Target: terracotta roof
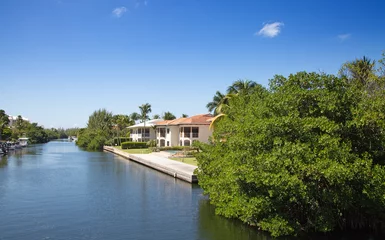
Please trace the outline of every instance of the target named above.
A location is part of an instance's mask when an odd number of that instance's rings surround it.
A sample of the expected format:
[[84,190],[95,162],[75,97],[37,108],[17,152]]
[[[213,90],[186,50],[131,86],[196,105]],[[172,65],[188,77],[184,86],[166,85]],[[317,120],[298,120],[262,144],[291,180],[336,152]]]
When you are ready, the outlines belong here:
[[201,115],[197,115],[185,118],[178,118],[178,119],[159,122],[156,123],[156,125],[199,125],[210,125],[210,121],[207,120],[214,118],[213,117],[211,114],[199,114]]
[[166,125],[170,122],[174,120],[165,120],[163,121],[158,122],[154,125]]

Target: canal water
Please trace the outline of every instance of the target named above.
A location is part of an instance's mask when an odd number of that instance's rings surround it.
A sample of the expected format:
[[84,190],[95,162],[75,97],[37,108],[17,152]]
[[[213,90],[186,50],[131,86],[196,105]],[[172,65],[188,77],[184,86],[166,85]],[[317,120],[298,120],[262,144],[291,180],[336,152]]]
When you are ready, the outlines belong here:
[[73,142],[54,141],[46,144],[31,146],[4,157],[0,157],[0,240],[65,239],[95,239],[99,240],[136,239],[151,239],[162,240],[177,239],[228,240],[232,239],[249,240],[267,240],[271,238],[266,235],[235,221],[216,216],[214,210],[198,186],[189,184],[131,161],[126,160],[110,153],[81,151]]

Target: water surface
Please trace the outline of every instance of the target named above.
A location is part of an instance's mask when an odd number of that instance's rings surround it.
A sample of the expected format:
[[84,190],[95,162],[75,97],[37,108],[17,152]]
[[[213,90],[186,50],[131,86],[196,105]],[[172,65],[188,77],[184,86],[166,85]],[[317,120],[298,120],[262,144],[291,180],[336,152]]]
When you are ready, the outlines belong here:
[[121,158],[110,153],[82,151],[71,142],[56,141],[46,144],[32,146],[0,159],[0,239],[108,239],[233,239],[264,239],[255,231],[241,224],[215,216],[213,210],[197,185],[192,185],[133,162]]

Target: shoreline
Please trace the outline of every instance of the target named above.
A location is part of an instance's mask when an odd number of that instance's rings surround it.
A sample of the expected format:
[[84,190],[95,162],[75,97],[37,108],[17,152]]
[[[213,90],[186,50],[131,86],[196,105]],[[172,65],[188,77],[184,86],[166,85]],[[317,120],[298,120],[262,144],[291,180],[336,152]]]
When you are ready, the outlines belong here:
[[158,156],[154,154],[130,154],[121,150],[108,146],[103,146],[103,151],[109,152],[117,155],[129,160],[131,160],[151,168],[164,173],[175,178],[191,183],[198,183],[197,177],[194,173],[194,170],[198,167],[180,162],[175,161],[162,157]]

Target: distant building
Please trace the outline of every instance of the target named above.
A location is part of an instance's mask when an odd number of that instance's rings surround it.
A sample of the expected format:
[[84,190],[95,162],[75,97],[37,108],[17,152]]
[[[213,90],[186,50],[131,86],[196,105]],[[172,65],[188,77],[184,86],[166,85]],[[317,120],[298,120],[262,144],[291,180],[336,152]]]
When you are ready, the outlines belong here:
[[[18,116],[8,116],[9,122],[9,126],[11,127],[15,125],[17,120]],[[29,122],[29,119],[28,119],[24,117],[22,117],[23,120],[27,122]]]
[[144,122],[128,127],[130,130],[130,138],[132,138],[132,141],[137,142],[147,142],[151,140],[155,140],[156,139],[154,125],[158,122],[163,121],[163,119],[152,119],[154,120],[149,120],[144,123],[146,124],[142,123]]
[[197,140],[203,142],[208,142],[212,132],[209,128],[211,121],[213,117],[211,114],[202,114],[184,118],[179,118],[179,119],[156,122],[157,132],[156,131],[157,146],[161,147],[168,146],[191,146],[192,142]]

